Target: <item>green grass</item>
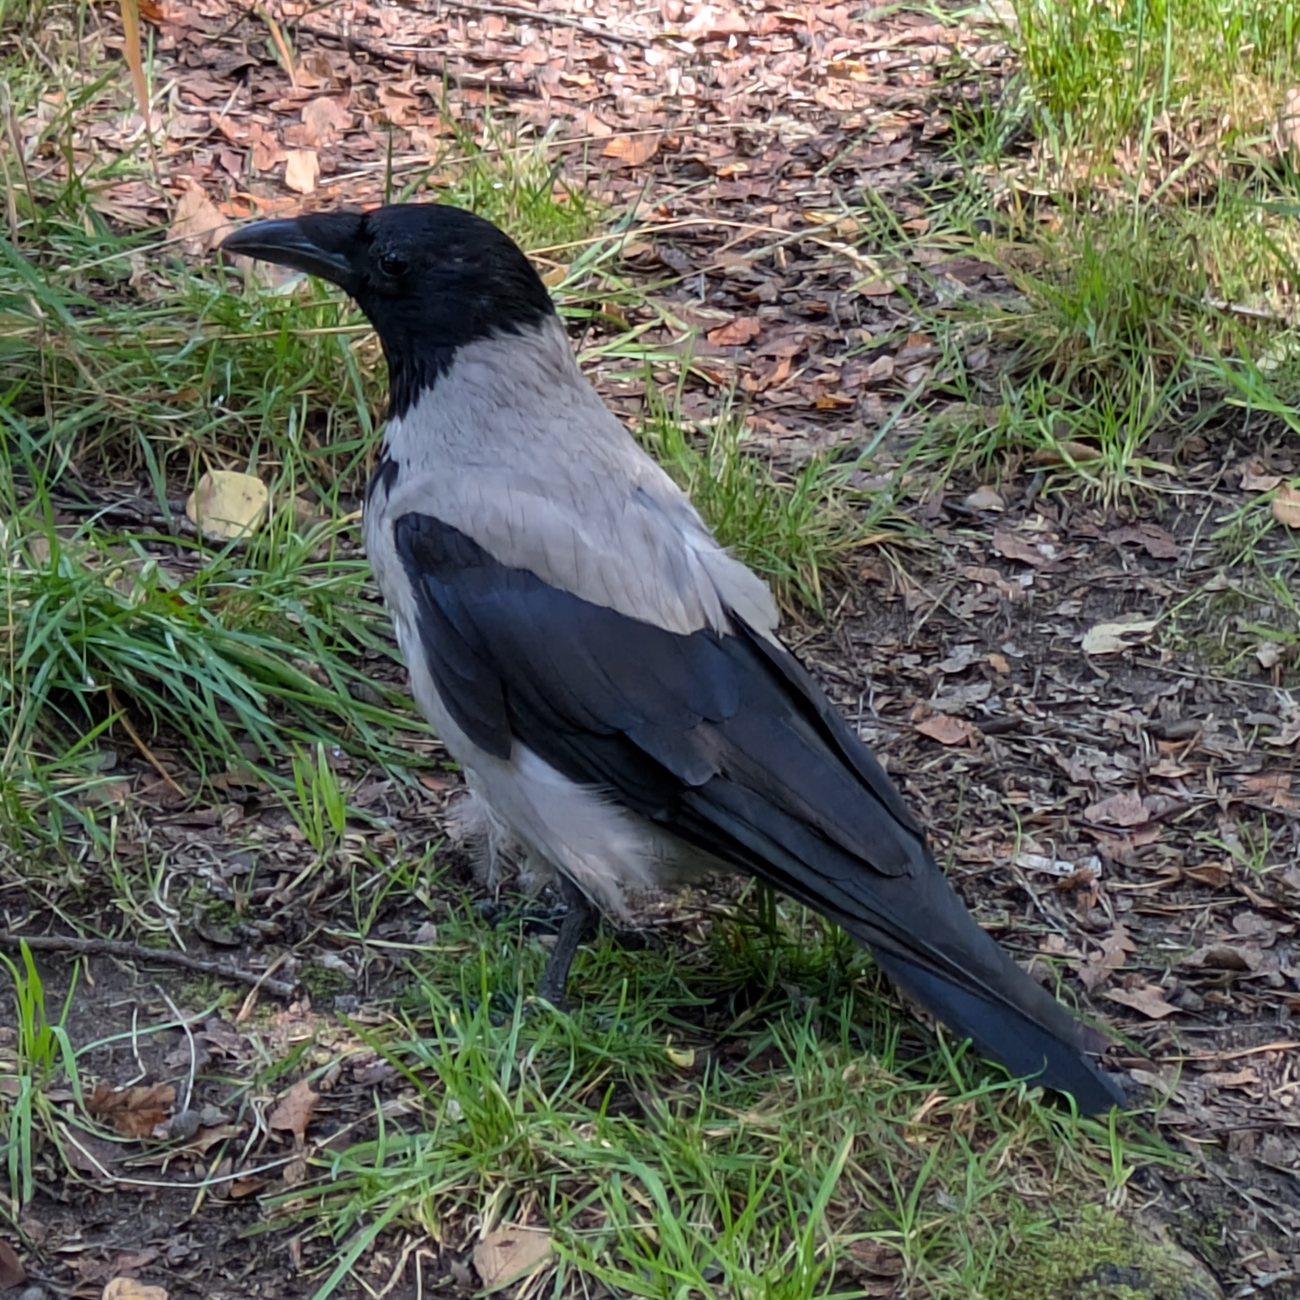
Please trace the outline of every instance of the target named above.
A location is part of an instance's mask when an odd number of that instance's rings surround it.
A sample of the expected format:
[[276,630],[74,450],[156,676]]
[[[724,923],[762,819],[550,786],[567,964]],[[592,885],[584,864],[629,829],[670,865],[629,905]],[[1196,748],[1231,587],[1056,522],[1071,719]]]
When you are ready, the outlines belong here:
[[[1184,443],[1235,403],[1263,411],[1293,403],[1286,367],[1264,379],[1252,362],[1276,355],[1296,323],[1300,243],[1294,229],[1297,175],[1294,160],[1269,137],[1283,93],[1295,83],[1300,6],[1215,0],[1142,0],[1095,4],[1022,1],[1004,34],[1020,63],[1015,79],[953,105],[953,176],[930,191],[929,243],[976,254],[1004,270],[1011,293],[918,305],[920,318],[940,340],[945,358],[931,395],[959,405],[936,423],[921,457],[987,475],[1043,466],[1059,481],[1079,481],[1106,500],[1141,495],[1166,471]],[[869,224],[879,247],[900,258],[916,240],[868,208]],[[967,357],[992,350],[997,365],[968,370]],[[1189,145],[1186,136],[1202,120],[1218,123]]]
[[1112,152],[1123,143],[1135,148],[1145,163],[1155,151],[1166,151],[1181,160],[1197,149],[1269,151],[1269,136],[1285,92],[1293,86],[1300,38],[1300,3],[1285,0],[1011,0],[1016,20],[1012,37],[1036,113],[1035,131],[1059,163],[1073,153],[1093,184],[1117,164]]
[[377,1109],[372,1136],[320,1161],[320,1184],[276,1198],[279,1214],[313,1236],[320,1265],[315,1300],[324,1300],[383,1233],[416,1231],[451,1252],[472,1241],[478,1226],[527,1221],[552,1233],[557,1251],[544,1284],[557,1295],[581,1295],[600,1281],[619,1295],[663,1298],[717,1293],[779,1298],[861,1295],[853,1252],[870,1248],[899,1267],[913,1293],[946,1297],[999,1295],[991,1281],[1021,1240],[1057,1241],[1083,1205],[1109,1187],[1118,1196],[1137,1162],[1166,1159],[1129,1126],[1079,1119],[898,1020],[870,963],[835,930],[793,907],[772,925],[715,921],[708,946],[627,953],[608,935],[581,953],[570,989],[578,1007],[570,1016],[529,1001],[545,953],[508,919],[492,930],[466,909],[440,924],[437,947],[417,960],[418,980],[391,1027],[361,1032],[404,1081],[406,1120],[387,1121]]
[[[694,427],[649,384],[647,412],[636,430],[644,446],[686,491],[726,547],[771,582],[787,604],[802,604],[821,612],[826,578],[842,573],[847,557],[856,549],[889,535],[901,539],[908,530],[894,514],[892,495],[884,492],[872,499],[850,487],[852,478],[880,440],[851,461],[837,462],[825,456],[813,457],[797,470],[778,475],[764,459],[746,449],[748,435],[742,415],[726,403],[714,419]],[[893,526],[890,532],[881,531],[886,522]]]
[[66,1080],[77,1100],[81,1101],[79,1076],[65,1024],[76,988],[75,977],[66,993],[60,1018],[52,1024],[47,1013],[45,984],[25,942],[20,949],[18,964],[0,952],[0,967],[8,974],[14,993],[15,1048],[12,1061],[2,1063],[9,1068],[0,1071],[0,1140],[0,1155],[7,1169],[10,1207],[21,1207],[33,1197],[42,1144],[56,1128],[53,1104],[47,1095],[50,1084]]

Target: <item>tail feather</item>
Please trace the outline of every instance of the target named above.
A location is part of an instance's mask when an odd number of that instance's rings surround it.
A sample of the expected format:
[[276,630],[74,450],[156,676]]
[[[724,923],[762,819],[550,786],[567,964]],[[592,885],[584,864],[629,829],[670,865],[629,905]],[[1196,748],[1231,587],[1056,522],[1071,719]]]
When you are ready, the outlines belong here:
[[[876,950],[874,956],[889,978],[945,1023],[971,1039],[980,1053],[998,1060],[1013,1074],[1030,1078],[1055,1090],[1072,1094],[1081,1112],[1089,1114],[1107,1111],[1113,1105],[1125,1106],[1127,1100],[1116,1082],[1085,1058],[1076,1031],[1064,1040],[1055,1029],[1046,1026],[1028,1010],[1005,1000],[993,1001],[908,959]],[[1022,977],[1037,990],[1026,974]]]
[[864,867],[863,860],[810,828],[805,818],[786,809],[776,788],[761,793],[730,780],[714,780],[686,797],[696,817],[694,839],[705,824],[724,834],[730,860],[843,927],[870,951],[888,976],[939,1019],[1014,1074],[1073,1095],[1081,1111],[1094,1114],[1127,1102],[1117,1083],[1086,1057],[1081,1023],[1026,972],[976,922],[933,859],[921,835],[899,834],[898,822],[862,803],[860,827],[865,844],[886,833],[893,853],[907,852],[908,868],[883,875]]

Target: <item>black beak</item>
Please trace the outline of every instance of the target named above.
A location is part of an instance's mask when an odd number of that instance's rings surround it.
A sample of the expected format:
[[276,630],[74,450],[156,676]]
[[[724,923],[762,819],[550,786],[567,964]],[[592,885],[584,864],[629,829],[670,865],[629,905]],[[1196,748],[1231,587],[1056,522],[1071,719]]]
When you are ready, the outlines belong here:
[[359,263],[364,249],[361,238],[362,217],[356,214],[336,213],[257,222],[234,231],[219,245],[223,251],[268,261],[321,277],[339,286],[354,296],[359,277]]

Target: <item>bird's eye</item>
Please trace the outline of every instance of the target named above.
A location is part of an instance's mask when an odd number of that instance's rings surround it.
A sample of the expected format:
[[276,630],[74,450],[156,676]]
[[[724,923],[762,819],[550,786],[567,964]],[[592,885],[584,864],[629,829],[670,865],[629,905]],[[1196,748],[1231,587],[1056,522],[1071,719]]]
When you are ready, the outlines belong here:
[[382,253],[378,260],[379,269],[387,276],[396,277],[405,273],[408,265],[405,259],[395,253]]

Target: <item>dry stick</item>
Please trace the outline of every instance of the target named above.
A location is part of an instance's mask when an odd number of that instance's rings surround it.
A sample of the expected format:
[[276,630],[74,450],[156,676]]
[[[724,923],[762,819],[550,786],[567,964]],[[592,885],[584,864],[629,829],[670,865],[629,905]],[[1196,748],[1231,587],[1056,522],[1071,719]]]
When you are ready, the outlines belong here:
[[525,95],[535,97],[539,93],[535,83],[518,83],[499,81],[468,75],[451,74],[444,62],[423,57],[420,52],[391,47],[386,43],[352,33],[346,33],[299,22],[294,25],[297,31],[311,36],[318,41],[327,40],[340,44],[350,53],[359,51],[373,58],[414,67],[416,71],[442,77],[464,88],[496,91],[506,95]]
[[33,951],[63,952],[84,955],[104,955],[144,962],[155,961],[262,989],[276,996],[287,999],[295,997],[296,984],[271,978],[268,973],[262,975],[218,962],[199,959],[177,951],[149,948],[129,942],[56,936],[28,936],[0,930],[0,948],[18,949],[23,942]]
[[542,12],[519,6],[491,3],[480,3],[475,0],[435,0],[437,7],[453,9],[531,21],[540,25],[563,26],[570,27],[594,38],[619,43],[634,44],[644,48],[652,48],[655,41],[642,36],[625,33],[615,29],[603,27],[586,19],[553,12]]
[[189,794],[167,771],[139,735],[128,717],[125,709],[121,707],[117,700],[113,690],[110,686],[107,691],[110,706],[118,715],[117,719],[122,725],[137,748],[168,786],[183,798],[189,800]]

